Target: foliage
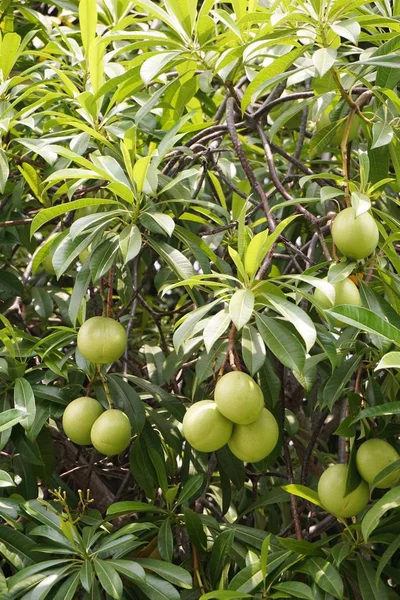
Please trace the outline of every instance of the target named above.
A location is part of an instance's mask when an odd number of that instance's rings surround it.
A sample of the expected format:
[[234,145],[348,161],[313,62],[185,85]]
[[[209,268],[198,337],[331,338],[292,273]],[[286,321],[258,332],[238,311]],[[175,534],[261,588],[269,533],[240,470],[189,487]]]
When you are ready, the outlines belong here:
[[[377,475],[366,512],[344,523],[324,511],[315,489],[324,467],[337,462],[349,462],[348,494],[360,484],[354,455],[364,438],[384,438],[399,450],[400,289],[399,234],[400,137],[399,133],[400,5],[399,1],[247,0],[145,0],[0,0],[0,310],[0,469],[0,595],[3,599],[134,598],[156,600],[212,598],[399,599],[399,526],[400,486],[385,491],[376,487],[398,464]],[[280,438],[272,454],[258,464],[243,464],[225,447],[209,455],[196,451],[183,439],[181,422],[190,403],[211,397],[218,376],[231,368],[248,372],[260,383],[267,407],[279,422]],[[61,431],[63,407],[85,393],[125,411],[132,425],[132,443],[119,457],[102,457],[90,447],[76,448]],[[103,314],[118,319],[128,332],[128,345],[121,360],[99,368],[85,360],[76,347],[77,330],[88,317]],[[356,262],[338,254],[329,231],[336,212],[351,205],[357,215],[372,213],[379,230],[379,245],[372,255]],[[358,288],[363,306],[333,304],[335,285],[350,276]],[[326,310],[312,294],[320,290],[333,305]],[[287,408],[296,415],[299,428],[290,423]]]

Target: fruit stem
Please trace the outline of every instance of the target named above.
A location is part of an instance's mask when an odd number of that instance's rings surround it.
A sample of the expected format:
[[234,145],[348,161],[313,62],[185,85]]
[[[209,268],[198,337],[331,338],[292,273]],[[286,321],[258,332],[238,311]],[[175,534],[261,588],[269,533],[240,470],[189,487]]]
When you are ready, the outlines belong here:
[[99,365],[97,368],[98,370],[98,374],[102,382],[102,383],[105,393],[109,407],[109,409],[113,409],[113,403],[108,385],[106,377],[101,373]]

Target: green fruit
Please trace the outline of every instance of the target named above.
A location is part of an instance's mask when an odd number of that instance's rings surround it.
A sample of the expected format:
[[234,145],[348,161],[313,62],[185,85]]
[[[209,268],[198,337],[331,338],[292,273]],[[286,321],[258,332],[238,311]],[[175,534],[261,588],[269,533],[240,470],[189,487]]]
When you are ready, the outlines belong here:
[[296,436],[299,430],[299,423],[295,414],[290,410],[286,408],[285,409],[285,415],[284,428],[285,430],[288,434],[290,438],[292,438]]
[[42,261],[42,263],[41,263],[44,270],[48,273],[53,275],[56,274],[52,261],[52,257],[49,253]]
[[62,420],[63,428],[65,433],[75,444],[86,445],[91,443],[91,438],[90,434],[93,424],[99,417],[103,413],[103,409],[100,403],[94,399],[89,397],[79,397],[71,402],[65,409]]
[[261,414],[256,421],[247,425],[234,425],[233,432],[228,444],[231,451],[236,457],[245,462],[257,462],[268,456],[273,450],[278,440],[279,434],[279,428],[276,420],[272,413],[263,407]]
[[217,450],[224,446],[230,438],[232,433],[232,423],[220,413],[215,402],[210,400],[204,400],[195,403],[187,410],[183,420],[183,434],[191,446],[195,449],[202,452],[212,452]]
[[[384,469],[394,462],[399,460],[400,456],[396,450],[386,441],[378,438],[374,438],[364,442],[357,451],[356,460],[357,469],[362,478],[369,483],[372,484],[376,476]],[[400,466],[381,481],[377,488],[389,488],[395,486],[400,480]]]
[[95,422],[91,430],[91,441],[94,447],[101,453],[107,456],[111,456],[119,454],[127,448],[130,442],[131,434],[131,425],[129,419],[126,414],[119,410],[115,409],[109,409],[102,414]]
[[234,423],[239,424],[249,424],[255,421],[260,415],[264,405],[264,398],[261,389],[255,381],[248,374],[238,371],[232,371],[222,376],[217,383],[214,394],[215,401],[218,409],[225,417]]
[[77,342],[78,348],[84,358],[96,364],[105,364],[112,363],[120,358],[125,349],[127,341],[125,329],[118,321],[107,317],[93,317],[84,322],[78,333]]
[[354,208],[350,207],[338,213],[332,224],[331,230],[333,242],[344,256],[360,260],[367,257],[374,252],[378,244],[379,238],[379,231],[375,221],[371,214],[366,212],[356,218]]
[[321,503],[326,510],[337,517],[342,518],[347,518],[358,515],[366,508],[369,498],[369,487],[365,481],[361,481],[357,488],[349,494],[345,496],[348,466],[343,464],[336,464],[328,468],[322,475],[319,480],[318,487],[318,495]]
[[[314,292],[314,297],[321,305],[323,309],[328,309],[342,304],[346,304],[358,306],[362,306],[362,300],[358,288],[350,278],[346,278],[338,283],[332,284],[335,292],[333,301],[320,289],[316,288]],[[340,327],[347,326],[339,320],[335,319],[334,322],[335,326]],[[327,277],[323,279],[327,281]]]

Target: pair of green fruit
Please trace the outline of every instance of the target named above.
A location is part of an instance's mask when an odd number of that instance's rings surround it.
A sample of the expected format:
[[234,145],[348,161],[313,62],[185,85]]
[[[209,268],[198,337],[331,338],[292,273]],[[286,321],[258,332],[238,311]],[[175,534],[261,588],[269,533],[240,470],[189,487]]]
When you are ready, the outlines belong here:
[[[65,434],[74,442],[81,445],[91,444],[100,452],[109,456],[118,454],[128,447],[131,436],[131,427],[129,419],[125,413],[116,409],[111,409],[104,411],[100,403],[91,397],[80,397],[71,402],[64,411],[63,418],[63,426]],[[112,363],[120,358],[125,349],[127,341],[126,333],[122,325],[113,319],[106,317],[92,317],[83,324],[79,331],[77,341],[78,348],[83,357],[97,365]]]
[[[379,473],[400,458],[399,454],[387,441],[374,438],[363,443],[358,450],[356,456],[356,466],[362,480],[356,489],[349,494],[345,495],[348,472],[348,466],[343,464],[332,465],[322,475],[318,484],[318,496],[323,507],[332,514],[340,518],[348,518],[359,514],[365,510],[369,500],[369,488],[368,484],[372,484]],[[382,489],[393,487],[400,482],[400,469],[396,469],[382,480],[376,487]]]
[[261,389],[251,377],[243,372],[234,371],[224,375],[217,383],[214,394],[215,401],[209,400],[203,400],[195,403],[187,411],[183,420],[183,434],[191,446],[195,449],[202,452],[213,452],[227,444],[234,455],[244,462],[258,462],[270,454],[278,441],[279,433],[278,425],[272,413],[264,407],[264,399]]
[[111,409],[104,411],[100,403],[96,400],[90,397],[80,397],[71,402],[64,411],[62,422],[64,431],[68,438],[75,443],[81,445],[86,445],[91,444],[101,453],[108,456],[117,455],[124,451],[129,445],[131,437],[131,427],[129,419],[126,414],[119,410],[115,409]]
[[[360,216],[356,216],[354,209],[349,207],[339,213],[333,221],[331,230],[333,242],[346,257],[359,260],[368,256],[374,252],[377,246],[379,239],[379,231],[375,221],[370,213],[364,213]],[[347,304],[357,306],[362,306],[362,301],[358,288],[350,278],[346,278],[338,283],[333,284],[334,293],[334,297],[329,297],[320,289],[315,289],[314,296],[323,309],[329,309],[336,305]],[[335,325],[339,327],[343,325],[340,321],[335,321]]]

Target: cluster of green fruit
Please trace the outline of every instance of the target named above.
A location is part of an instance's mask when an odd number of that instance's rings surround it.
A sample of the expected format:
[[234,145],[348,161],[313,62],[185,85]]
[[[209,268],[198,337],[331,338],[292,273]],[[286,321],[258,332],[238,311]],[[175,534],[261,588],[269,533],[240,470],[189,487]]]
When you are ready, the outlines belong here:
[[[367,212],[357,216],[353,207],[350,207],[343,210],[337,215],[332,224],[332,238],[334,243],[343,255],[349,258],[360,260],[367,257],[374,252],[378,244],[379,236],[379,231],[376,223],[371,214]],[[358,306],[362,305],[361,297],[357,286],[352,279],[348,277],[341,281],[333,284],[334,292],[334,298],[330,298],[320,289],[315,289],[314,296],[323,309],[328,309],[341,304],[348,304]],[[342,326],[341,321],[335,321],[335,325],[338,327]]]
[[272,413],[264,407],[264,398],[260,386],[248,375],[239,371],[232,371],[222,376],[217,383],[214,394],[215,400],[203,400],[195,403],[187,411],[183,420],[183,434],[191,446],[195,449],[202,452],[213,452],[227,444],[234,455],[244,462],[258,462],[270,454],[278,441],[279,433],[278,424]]
[[[67,407],[64,412],[62,421],[65,434],[75,443],[82,445],[92,444],[99,452],[108,456],[112,456],[120,453],[128,447],[131,437],[131,427],[129,419],[125,413],[120,410],[110,408],[104,411],[103,406],[96,400],[88,396],[75,399]],[[113,319],[106,317],[92,317],[85,322],[79,330],[77,342],[78,348],[83,357],[97,365],[112,363],[120,358],[126,347],[126,333],[122,325]]]
[[[323,507],[332,514],[340,518],[348,518],[359,514],[365,510],[369,500],[369,488],[368,484],[372,484],[379,473],[387,467],[400,459],[398,452],[385,440],[375,438],[365,441],[359,448],[356,455],[356,467],[362,479],[356,489],[346,495],[346,485],[349,467],[343,463],[330,466],[322,475],[318,484],[318,496]],[[382,489],[390,488],[400,483],[400,467],[382,479],[375,487]]]

